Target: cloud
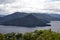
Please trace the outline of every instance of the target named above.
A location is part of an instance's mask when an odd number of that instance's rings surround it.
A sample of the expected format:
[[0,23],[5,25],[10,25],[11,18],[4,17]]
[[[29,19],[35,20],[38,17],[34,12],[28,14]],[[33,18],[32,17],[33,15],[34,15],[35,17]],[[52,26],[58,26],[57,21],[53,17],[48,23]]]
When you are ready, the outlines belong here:
[[48,2],[56,1],[60,1],[60,0],[48,0]]
[[[46,7],[45,8],[46,4],[46,2],[45,4],[46,0],[17,0],[19,1],[15,0],[15,2],[3,4],[0,4],[0,9],[10,13],[18,11],[27,12],[38,12],[42,11],[41,9],[45,9]],[[46,10],[43,11],[44,12]]]
[[15,0],[0,0],[0,4],[10,3],[15,2]]
[[0,7],[0,11],[1,13],[6,12],[3,14],[7,13],[11,13],[10,14],[17,11],[22,12],[43,12],[48,13],[46,12],[51,13],[59,13],[60,11],[60,1],[55,1],[43,0],[7,0],[9,1],[5,0],[5,1],[0,0],[0,4],[1,2]]
[[47,10],[48,10],[53,13],[60,13],[60,1],[53,1],[55,2],[50,2],[46,5],[48,5]]

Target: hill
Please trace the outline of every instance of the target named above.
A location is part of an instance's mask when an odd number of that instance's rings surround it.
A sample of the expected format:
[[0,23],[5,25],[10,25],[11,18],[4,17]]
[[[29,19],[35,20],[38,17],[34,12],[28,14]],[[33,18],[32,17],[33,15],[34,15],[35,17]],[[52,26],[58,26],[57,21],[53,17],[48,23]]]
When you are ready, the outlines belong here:
[[14,19],[23,17],[27,15],[27,13],[21,12],[16,12],[14,13],[3,17],[3,18],[1,22],[9,21]]
[[51,22],[49,21],[60,21],[60,18],[55,17],[50,15],[51,14],[38,13],[29,13],[19,12],[15,12],[15,13],[5,16],[2,18],[1,23],[3,25],[7,25],[20,26],[41,26],[48,25],[46,24]]
[[36,17],[31,14],[28,14],[28,15],[21,18],[17,18],[9,21],[6,21],[1,24],[6,25],[19,26],[24,26],[29,27],[42,26],[48,26],[47,22],[48,23],[50,22],[45,20],[44,20],[36,18]]

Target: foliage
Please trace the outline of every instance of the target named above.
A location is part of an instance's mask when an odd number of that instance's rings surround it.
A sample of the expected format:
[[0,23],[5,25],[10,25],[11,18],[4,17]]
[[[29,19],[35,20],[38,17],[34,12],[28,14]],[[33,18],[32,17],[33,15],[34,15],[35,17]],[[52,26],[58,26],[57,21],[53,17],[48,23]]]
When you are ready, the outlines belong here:
[[8,33],[4,34],[0,33],[0,40],[60,40],[60,33],[55,32],[51,31],[51,29],[47,30],[36,30],[33,32],[27,32],[24,34],[20,33],[16,33],[12,32],[13,33]]

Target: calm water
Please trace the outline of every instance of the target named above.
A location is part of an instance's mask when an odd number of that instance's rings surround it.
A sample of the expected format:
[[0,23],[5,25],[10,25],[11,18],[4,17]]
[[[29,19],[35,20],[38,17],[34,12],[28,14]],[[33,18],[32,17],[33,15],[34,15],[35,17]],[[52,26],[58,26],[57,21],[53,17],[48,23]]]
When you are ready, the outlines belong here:
[[31,28],[23,27],[11,26],[6,26],[0,25],[0,33],[5,33],[14,32],[18,32],[22,33],[29,32],[36,30],[39,30],[50,29],[51,27],[52,31],[60,32],[60,21],[53,21],[49,24],[51,24],[51,26],[41,27],[37,27]]

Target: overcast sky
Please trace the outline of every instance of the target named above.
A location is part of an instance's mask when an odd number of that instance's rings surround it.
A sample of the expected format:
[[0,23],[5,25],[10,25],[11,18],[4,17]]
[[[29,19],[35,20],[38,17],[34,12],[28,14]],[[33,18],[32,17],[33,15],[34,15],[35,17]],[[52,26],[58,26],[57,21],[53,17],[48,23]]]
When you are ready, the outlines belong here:
[[0,14],[10,14],[14,12],[36,12],[49,13],[60,13],[60,0],[0,0]]

